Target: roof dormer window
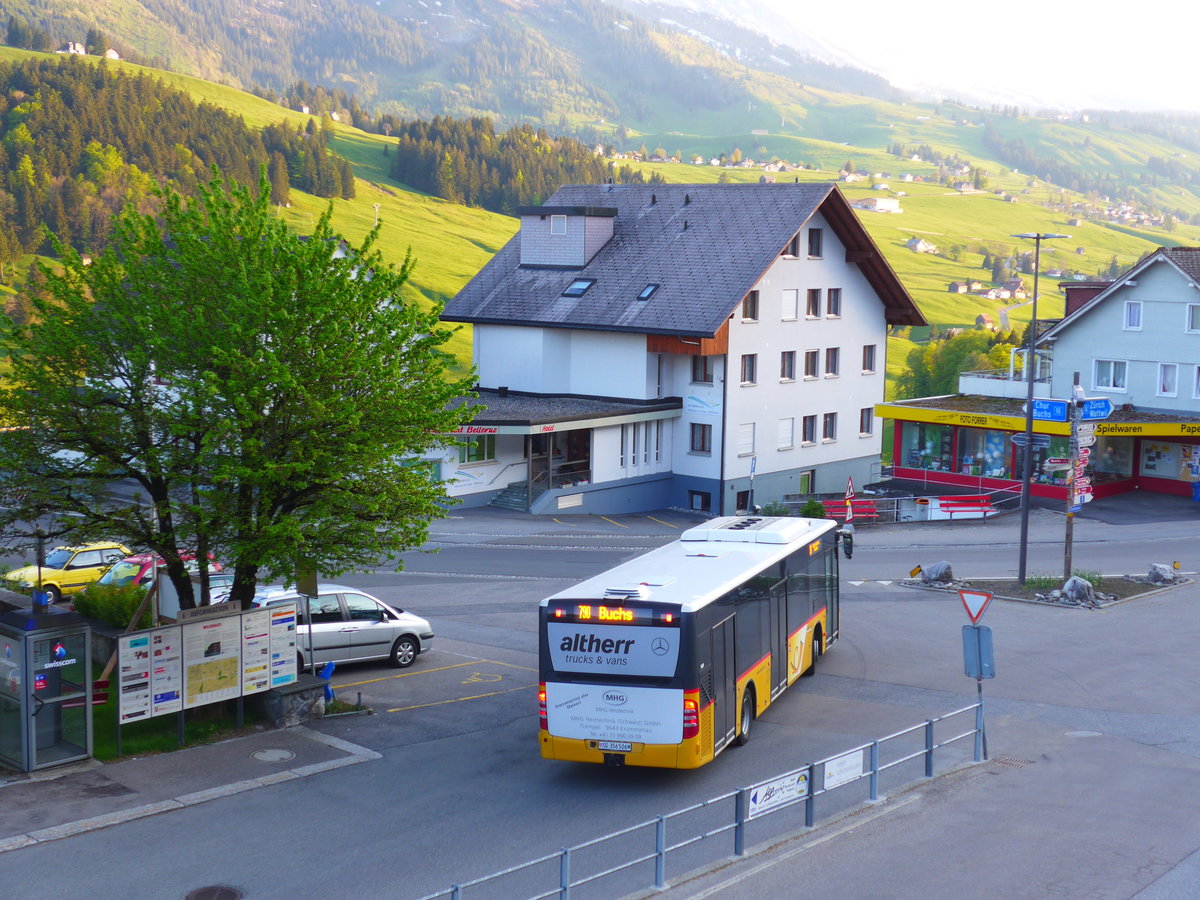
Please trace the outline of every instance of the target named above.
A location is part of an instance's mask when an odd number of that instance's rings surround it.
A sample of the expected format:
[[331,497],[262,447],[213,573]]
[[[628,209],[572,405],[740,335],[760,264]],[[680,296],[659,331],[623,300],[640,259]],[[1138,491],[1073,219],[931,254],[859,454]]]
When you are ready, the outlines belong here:
[[550,215],[550,231],[551,235],[565,235],[567,232],[567,223],[565,215]]
[[595,279],[576,279],[562,292],[562,296],[576,298],[582,297],[595,282]]

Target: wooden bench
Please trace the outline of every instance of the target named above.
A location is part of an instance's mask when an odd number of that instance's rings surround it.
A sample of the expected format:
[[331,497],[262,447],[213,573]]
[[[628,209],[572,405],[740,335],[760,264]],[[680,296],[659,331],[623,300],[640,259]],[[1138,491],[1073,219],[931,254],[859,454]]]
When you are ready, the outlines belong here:
[[[876,519],[880,517],[876,501],[855,499],[850,502],[853,513],[853,522],[862,519]],[[822,502],[827,518],[842,520],[846,517],[847,506],[845,500],[827,500]]]
[[984,517],[997,512],[989,497],[985,495],[972,496],[966,495],[938,496],[938,509],[947,514],[949,518],[953,519],[955,513],[969,513]]

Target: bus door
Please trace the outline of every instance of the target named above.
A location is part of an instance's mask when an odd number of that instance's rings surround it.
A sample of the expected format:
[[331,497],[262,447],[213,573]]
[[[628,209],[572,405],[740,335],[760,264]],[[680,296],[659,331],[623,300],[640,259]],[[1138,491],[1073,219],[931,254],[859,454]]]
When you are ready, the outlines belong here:
[[788,633],[786,608],[787,598],[787,580],[780,580],[770,591],[771,687],[772,700],[788,686]]
[[734,616],[729,617],[711,628],[714,710],[714,752],[718,751],[732,740],[735,732],[736,712],[736,670],[734,656],[735,641]]
[[825,554],[825,601],[827,608],[827,626],[826,645],[830,644],[838,638],[840,623],[840,602],[838,558],[835,546]]

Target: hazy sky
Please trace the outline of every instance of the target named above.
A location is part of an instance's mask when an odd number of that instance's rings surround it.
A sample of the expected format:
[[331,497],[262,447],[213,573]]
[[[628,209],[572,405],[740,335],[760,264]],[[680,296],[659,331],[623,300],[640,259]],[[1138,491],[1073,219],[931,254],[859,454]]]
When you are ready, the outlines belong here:
[[1112,0],[1008,0],[1002,3],[898,4],[891,0],[853,0],[847,4],[801,3],[796,0],[759,0],[795,27],[845,51],[861,66],[886,75],[899,87],[933,86],[952,96],[957,86],[1001,103],[1007,94],[1026,104],[1200,110],[1200,93],[1195,86],[1196,49],[1193,4],[1170,0],[1164,4],[1145,6]]

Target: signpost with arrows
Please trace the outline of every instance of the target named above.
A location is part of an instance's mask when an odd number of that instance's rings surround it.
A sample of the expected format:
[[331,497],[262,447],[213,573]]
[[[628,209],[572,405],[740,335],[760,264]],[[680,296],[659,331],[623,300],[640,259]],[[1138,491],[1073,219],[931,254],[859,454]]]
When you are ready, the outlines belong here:
[[1064,582],[1072,576],[1073,526],[1074,515],[1082,510],[1083,505],[1093,500],[1092,484],[1088,471],[1092,449],[1096,442],[1094,422],[1107,419],[1113,410],[1113,404],[1108,397],[1091,398],[1085,397],[1076,371],[1074,378],[1071,402],[1071,455],[1067,478],[1067,507],[1064,549]]

